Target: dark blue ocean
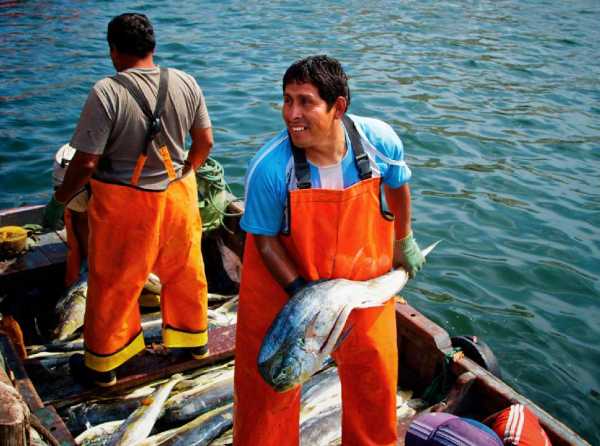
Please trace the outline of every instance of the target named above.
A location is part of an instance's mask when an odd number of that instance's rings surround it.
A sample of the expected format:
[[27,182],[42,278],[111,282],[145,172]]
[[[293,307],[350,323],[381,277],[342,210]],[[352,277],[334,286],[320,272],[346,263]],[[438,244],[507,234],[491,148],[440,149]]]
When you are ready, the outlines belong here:
[[46,202],[50,196],[52,159],[56,150],[70,139],[89,89],[97,79],[113,73],[104,35],[109,18],[125,11],[142,11],[154,21],[158,40],[156,62],[192,73],[204,90],[217,140],[213,154],[225,167],[227,179],[236,194],[242,195],[246,165],[261,143],[280,129],[281,76],[291,62],[307,55],[325,53],[340,59],[351,77],[352,113],[383,118],[401,135],[412,171],[413,229],[421,246],[443,239],[421,274],[403,292],[410,303],[453,334],[477,334],[494,349],[507,382],[595,444],[600,444],[600,4],[597,0],[417,1],[222,1],[218,2],[136,1],[0,1],[0,208]]

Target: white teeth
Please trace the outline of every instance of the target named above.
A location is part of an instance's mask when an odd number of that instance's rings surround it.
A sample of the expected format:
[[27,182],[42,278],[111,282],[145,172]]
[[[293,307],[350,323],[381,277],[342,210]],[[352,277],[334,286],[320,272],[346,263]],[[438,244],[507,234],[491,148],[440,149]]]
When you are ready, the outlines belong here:
[[292,127],[292,131],[295,132],[299,132],[305,130],[305,127]]

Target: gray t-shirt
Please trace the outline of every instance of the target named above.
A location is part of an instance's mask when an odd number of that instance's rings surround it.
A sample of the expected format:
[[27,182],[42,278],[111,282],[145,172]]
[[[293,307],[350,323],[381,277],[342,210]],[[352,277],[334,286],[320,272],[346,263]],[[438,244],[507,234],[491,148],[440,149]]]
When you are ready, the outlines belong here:
[[[107,77],[97,82],[89,94],[70,144],[77,150],[91,154],[102,155],[102,160],[94,176],[103,181],[129,184],[139,155],[142,151],[149,119],[144,115],[136,101],[126,89],[115,81]],[[185,138],[191,129],[212,127],[202,91],[193,77],[179,70],[169,68],[169,80],[168,91],[162,116],[162,130],[158,140],[167,146],[176,172],[179,177],[186,157],[184,150]],[[157,190],[165,189],[168,184],[168,178],[162,159],[158,153],[159,145],[156,138],[149,148],[148,155],[138,186],[146,189]],[[123,71],[141,90],[146,97],[151,110],[155,107],[160,74],[159,67],[153,68],[134,68]]]

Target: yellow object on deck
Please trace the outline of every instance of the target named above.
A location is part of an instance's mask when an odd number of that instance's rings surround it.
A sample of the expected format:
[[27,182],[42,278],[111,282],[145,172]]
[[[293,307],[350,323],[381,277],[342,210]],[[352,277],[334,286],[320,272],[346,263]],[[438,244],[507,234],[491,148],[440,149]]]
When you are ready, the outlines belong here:
[[27,247],[27,241],[28,231],[20,226],[5,226],[0,228],[0,256],[2,257],[6,256],[8,257],[17,255]]

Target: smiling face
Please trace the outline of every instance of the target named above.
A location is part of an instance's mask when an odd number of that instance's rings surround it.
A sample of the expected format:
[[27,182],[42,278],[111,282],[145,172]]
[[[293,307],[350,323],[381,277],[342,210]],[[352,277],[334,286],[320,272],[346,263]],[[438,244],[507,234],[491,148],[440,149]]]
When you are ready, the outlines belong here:
[[346,103],[344,97],[339,97],[331,107],[321,97],[317,88],[311,83],[303,83],[291,82],[285,86],[283,100],[282,115],[294,145],[305,150],[318,150],[331,144],[338,136],[340,129],[340,120],[346,108]]

